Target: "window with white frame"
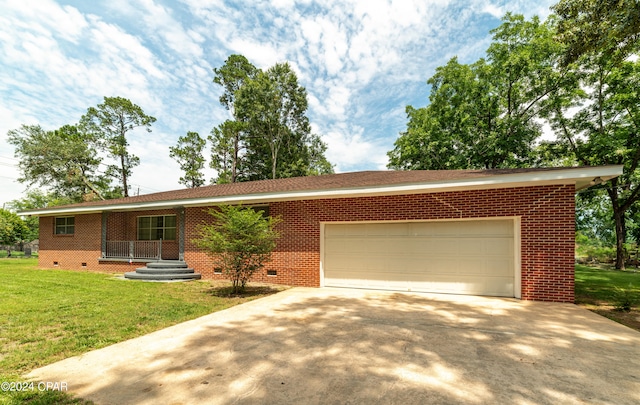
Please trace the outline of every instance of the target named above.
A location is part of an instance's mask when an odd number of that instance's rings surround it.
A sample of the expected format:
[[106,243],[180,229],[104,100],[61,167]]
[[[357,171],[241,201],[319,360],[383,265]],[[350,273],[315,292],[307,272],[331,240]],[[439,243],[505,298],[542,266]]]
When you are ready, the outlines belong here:
[[176,215],[165,215],[163,216],[142,216],[138,217],[137,226],[138,240],[176,240]]

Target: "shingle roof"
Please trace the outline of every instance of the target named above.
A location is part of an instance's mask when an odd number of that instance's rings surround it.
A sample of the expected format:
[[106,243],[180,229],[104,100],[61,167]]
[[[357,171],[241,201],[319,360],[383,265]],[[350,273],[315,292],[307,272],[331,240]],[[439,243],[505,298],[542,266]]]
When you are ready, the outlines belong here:
[[[211,199],[218,197],[269,195],[274,193],[317,192],[321,193],[330,190],[351,190],[389,187],[414,184],[434,184],[467,181],[479,181],[490,178],[501,178],[505,176],[522,175],[551,174],[555,172],[572,171],[591,168],[570,168],[562,167],[556,168],[497,169],[483,170],[425,170],[403,171],[365,171],[315,176],[299,177],[204,186],[196,188],[183,189],[156,193],[110,200],[86,202],[62,206],[54,208],[67,210],[92,208],[116,209],[121,205],[146,205],[167,201],[173,201]],[[48,209],[25,211],[24,214],[37,214]]]

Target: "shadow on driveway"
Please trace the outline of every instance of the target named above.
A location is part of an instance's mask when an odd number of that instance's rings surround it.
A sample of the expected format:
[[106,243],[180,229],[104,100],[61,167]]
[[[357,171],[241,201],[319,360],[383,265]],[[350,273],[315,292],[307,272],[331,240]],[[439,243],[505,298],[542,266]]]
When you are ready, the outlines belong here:
[[570,304],[528,302],[511,299],[339,289],[317,289],[295,288],[141,337],[59,362],[33,371],[27,377],[42,381],[65,381],[74,394],[101,404],[209,403],[338,404],[382,403],[391,404],[462,403],[473,404],[496,403],[529,404],[587,403],[640,404],[640,333]]

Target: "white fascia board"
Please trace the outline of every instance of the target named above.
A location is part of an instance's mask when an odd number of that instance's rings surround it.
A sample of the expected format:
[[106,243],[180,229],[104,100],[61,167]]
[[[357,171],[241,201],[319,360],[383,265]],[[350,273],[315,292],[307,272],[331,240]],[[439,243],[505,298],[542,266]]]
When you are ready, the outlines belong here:
[[570,168],[563,170],[558,170],[500,175],[471,179],[452,180],[367,187],[326,189],[236,195],[134,203],[101,206],[58,208],[54,207],[21,214],[26,215],[46,216],[66,214],[82,214],[99,213],[105,211],[130,211],[173,208],[178,206],[189,207],[207,206],[223,204],[244,204],[248,205],[280,201],[290,201],[294,200],[359,197],[427,193],[484,189],[523,187],[558,184],[576,184],[576,190],[589,187],[591,182],[598,178],[604,182],[622,174],[623,166],[600,166],[598,167]]

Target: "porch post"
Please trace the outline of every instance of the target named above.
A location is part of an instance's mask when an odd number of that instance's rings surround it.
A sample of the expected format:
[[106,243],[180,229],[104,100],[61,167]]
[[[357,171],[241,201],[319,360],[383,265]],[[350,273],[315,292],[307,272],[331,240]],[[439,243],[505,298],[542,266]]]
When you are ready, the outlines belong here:
[[107,242],[106,244],[107,232],[107,223],[108,215],[109,215],[107,211],[103,211],[102,214],[102,218],[101,239],[101,256],[102,258],[106,258],[106,248]]
[[185,243],[185,207],[177,207],[178,217],[179,234],[178,238],[179,256],[179,260],[184,261]]

